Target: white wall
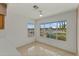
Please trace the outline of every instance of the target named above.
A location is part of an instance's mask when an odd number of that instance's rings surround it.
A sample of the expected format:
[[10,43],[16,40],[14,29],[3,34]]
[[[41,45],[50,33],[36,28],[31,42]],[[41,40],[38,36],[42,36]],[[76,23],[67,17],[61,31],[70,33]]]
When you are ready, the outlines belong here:
[[77,17],[77,51],[79,57],[79,5],[77,11],[78,12]]
[[39,30],[39,26],[37,26],[37,33],[38,33],[37,35],[36,33],[37,37],[37,40],[44,43],[57,47],[58,47],[71,52],[76,53],[76,11],[75,10],[71,10],[73,11],[64,12],[57,15],[53,15],[48,17],[46,17],[39,19],[38,20],[37,24],[39,25],[41,23],[51,22],[56,21],[63,20],[67,20],[67,41],[64,41],[52,39],[48,38],[40,37],[40,35],[38,35],[38,34],[40,34]]
[[1,38],[0,41],[0,56],[19,56],[20,54],[16,49],[13,44],[9,42],[9,40],[5,38]]
[[5,16],[5,29],[4,30],[0,30],[0,56],[19,56],[21,54],[16,50],[16,46],[15,48],[14,44],[11,43],[7,37],[7,36],[9,37],[11,37],[7,35],[9,34],[8,33],[6,22],[7,20]]
[[14,45],[9,41],[7,37],[6,28],[4,30],[0,30],[0,56],[19,56],[20,54],[16,49]]
[[[30,38],[28,38],[27,33],[28,35],[27,31],[27,27],[26,24],[29,22],[27,18],[26,19],[25,14],[23,15],[19,14],[21,13],[16,13],[17,9],[16,11],[17,7],[15,10],[14,6],[12,6],[8,5],[7,12],[6,23],[6,27],[7,31],[6,29],[7,37],[10,41],[11,42],[13,43],[15,47],[18,47],[22,45],[30,43],[34,41],[34,37]],[[19,10],[18,9],[18,11],[19,11]],[[21,10],[20,9],[20,11],[21,11]]]
[[[26,24],[29,22],[24,16],[25,16],[20,14],[19,13],[17,14],[17,13],[14,13],[16,11],[16,9],[12,9],[12,6],[9,5],[7,6],[7,14],[5,18],[5,29],[4,30],[0,30],[0,55],[16,55],[17,56],[17,55],[20,55],[20,53],[16,50],[16,47],[18,47],[25,44],[27,44],[33,42],[35,38],[33,37],[32,38],[28,38],[28,36],[27,36],[27,27]],[[13,11],[15,11],[13,12]],[[31,21],[32,22],[32,21]],[[34,23],[34,22],[33,22]]]

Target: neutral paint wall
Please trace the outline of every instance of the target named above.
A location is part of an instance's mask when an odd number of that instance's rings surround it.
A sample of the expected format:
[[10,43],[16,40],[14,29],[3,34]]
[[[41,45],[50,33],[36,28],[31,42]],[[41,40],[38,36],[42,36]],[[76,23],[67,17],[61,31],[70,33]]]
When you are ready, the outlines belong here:
[[79,7],[78,5],[77,14],[77,47],[78,49],[77,48],[78,55],[79,57]]
[[[0,29],[0,56],[17,56],[21,54],[17,51],[15,46],[13,46],[15,45],[11,43],[7,37],[7,35],[8,35],[6,22],[7,20],[5,16],[5,29],[1,30],[3,29]],[[9,37],[10,37],[10,36],[9,35]]]
[[[19,13],[18,14],[13,12],[14,9],[11,8],[12,6],[9,6],[9,5],[7,6],[7,14],[5,18],[5,29],[4,30],[0,30],[0,55],[20,55],[20,53],[16,50],[16,47],[22,46],[22,45],[28,44],[34,41],[35,37],[28,38],[28,36],[27,35],[28,33],[27,33],[27,26],[26,25],[28,22],[31,22],[25,18],[24,15],[20,15]],[[16,10],[15,11],[16,11]],[[31,21],[32,22],[32,21]],[[34,22],[33,23],[34,23]],[[3,53],[2,53],[3,52]]]
[[0,30],[0,56],[16,56],[17,54],[17,56],[21,54],[16,50],[16,49],[14,45],[7,39],[6,29],[2,30]]
[[[30,43],[34,41],[34,37],[30,38],[28,38],[27,33],[28,35],[27,31],[27,27],[26,24],[29,22],[27,18],[26,19],[25,15],[22,15],[18,13],[17,15],[16,11],[15,13],[16,9],[13,9],[13,7],[9,5],[8,6],[7,12],[6,23],[6,29],[7,37],[10,41],[11,42],[13,43],[15,47],[18,47],[22,45]],[[11,7],[12,7],[12,8],[11,9]]]
[[21,54],[16,50],[16,49],[14,45],[8,40],[7,35],[8,35],[6,31],[7,31],[6,28],[2,30],[0,30],[0,56],[14,56],[18,55],[17,56]]
[[6,37],[2,38],[0,40],[0,56],[17,56],[21,55],[16,49],[12,43],[9,43],[11,42],[7,39],[6,38]]
[[[70,11],[69,11],[58,14],[53,16],[54,15],[47,17],[43,17],[45,18],[38,19],[37,24],[38,24],[36,33],[37,33],[39,33],[37,34],[35,35],[37,35],[37,40],[44,43],[57,47],[58,47],[71,52],[76,53],[76,11],[74,10]],[[40,34],[39,29],[39,25],[40,23],[44,23],[56,21],[60,21],[58,20],[67,20],[67,41],[56,40],[48,38],[40,37],[40,35],[38,35]]]

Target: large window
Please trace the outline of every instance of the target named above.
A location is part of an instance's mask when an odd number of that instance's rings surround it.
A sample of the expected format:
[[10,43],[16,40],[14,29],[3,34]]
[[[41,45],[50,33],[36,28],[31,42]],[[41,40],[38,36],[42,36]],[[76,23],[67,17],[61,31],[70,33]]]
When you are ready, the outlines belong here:
[[27,23],[28,33],[28,37],[33,37],[34,35],[34,24],[30,23],[28,25]]
[[57,22],[52,22],[44,23],[40,24],[40,36],[50,38],[59,40],[66,41],[66,26],[67,22],[65,21],[55,21]]
[[4,29],[4,15],[0,15],[0,29]]

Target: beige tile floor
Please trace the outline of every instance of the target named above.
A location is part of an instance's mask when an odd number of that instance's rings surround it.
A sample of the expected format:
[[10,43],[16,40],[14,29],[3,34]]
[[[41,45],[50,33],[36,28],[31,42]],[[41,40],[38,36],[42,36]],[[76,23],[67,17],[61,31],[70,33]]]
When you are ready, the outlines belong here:
[[44,44],[37,42],[32,43],[27,45],[25,45],[16,49],[21,53],[22,56],[74,56],[74,54],[67,52],[61,50],[54,47],[48,46]]

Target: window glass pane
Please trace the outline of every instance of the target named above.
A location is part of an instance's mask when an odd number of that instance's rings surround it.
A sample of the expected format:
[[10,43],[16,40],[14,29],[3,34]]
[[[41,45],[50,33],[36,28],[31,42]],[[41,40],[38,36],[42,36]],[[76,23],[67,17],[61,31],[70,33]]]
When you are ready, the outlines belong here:
[[45,23],[45,28],[50,28],[51,27],[51,23],[47,23],[46,25]]
[[40,36],[44,36],[45,24],[41,24],[40,27]]
[[47,35],[47,39],[48,38],[56,39],[56,33],[51,33],[53,34],[48,33]]
[[58,30],[59,32],[57,34],[57,39],[59,40],[66,41],[66,28],[67,22],[65,21],[59,21],[58,24]]
[[63,22],[61,21],[60,21],[57,23],[58,25],[57,24],[58,30],[62,30],[63,26]]
[[30,28],[34,28],[34,25],[32,24],[28,24],[27,27]]
[[57,22],[53,22],[55,23],[51,23],[51,27],[54,29],[57,28]]
[[40,25],[41,28],[45,28],[45,25],[43,24]]
[[66,33],[57,33],[57,39],[59,40],[66,41]]
[[28,25],[27,23],[28,33],[28,37],[33,37],[34,35],[34,24],[30,23]]
[[65,21],[65,28],[66,30],[67,22],[67,21]]
[[63,28],[62,27],[62,21],[58,22],[59,24],[59,29]]
[[59,22],[58,23],[58,27],[57,25],[58,29],[58,30],[62,31],[66,31],[66,26],[67,22],[65,21],[61,21]]

